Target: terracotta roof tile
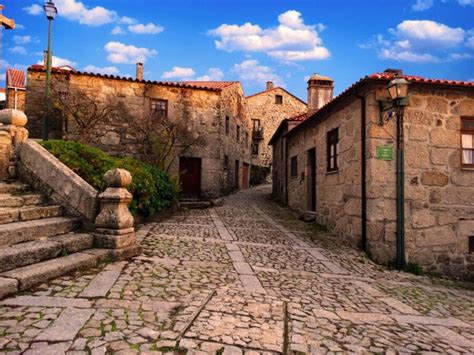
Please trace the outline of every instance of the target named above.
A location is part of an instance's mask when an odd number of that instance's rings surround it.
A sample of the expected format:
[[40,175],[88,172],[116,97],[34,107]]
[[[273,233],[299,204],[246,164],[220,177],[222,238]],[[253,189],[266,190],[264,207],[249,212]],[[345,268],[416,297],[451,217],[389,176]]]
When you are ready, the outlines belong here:
[[10,68],[8,70],[7,68],[6,79],[6,86],[9,87],[14,88],[25,89],[26,85],[25,78],[25,72],[21,70]]
[[302,113],[298,115],[288,118],[288,120],[293,121],[299,121],[301,122],[305,120],[309,117],[307,112],[303,113]]
[[[66,74],[71,72],[77,75],[82,75],[103,78],[108,78],[133,82],[140,82],[148,84],[153,84],[166,86],[179,87],[212,91],[218,92],[235,83],[239,83],[236,81],[208,81],[210,82],[202,81],[191,81],[173,82],[161,81],[139,80],[129,77],[123,77],[111,75],[88,72],[82,72],[70,67],[52,67],[52,73],[61,73]],[[27,71],[32,71],[41,72],[45,70],[43,65],[36,64],[29,67]]]

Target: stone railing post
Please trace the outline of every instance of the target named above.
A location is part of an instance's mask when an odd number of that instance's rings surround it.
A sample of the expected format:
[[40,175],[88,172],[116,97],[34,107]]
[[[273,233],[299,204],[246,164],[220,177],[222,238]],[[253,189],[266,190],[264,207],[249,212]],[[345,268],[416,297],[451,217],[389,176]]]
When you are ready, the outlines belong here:
[[112,257],[116,260],[124,259],[141,254],[141,248],[137,241],[134,226],[134,219],[128,208],[128,206],[132,200],[132,195],[127,189],[132,180],[131,174],[127,170],[121,169],[112,169],[105,173],[104,177],[107,185],[106,190],[99,195],[100,211],[96,218],[95,223],[94,243],[96,247],[101,248],[109,249]]
[[0,181],[11,180],[17,178],[18,149],[22,142],[26,141],[28,138],[28,132],[24,127],[27,122],[27,116],[22,111],[11,109],[4,109],[0,111]]

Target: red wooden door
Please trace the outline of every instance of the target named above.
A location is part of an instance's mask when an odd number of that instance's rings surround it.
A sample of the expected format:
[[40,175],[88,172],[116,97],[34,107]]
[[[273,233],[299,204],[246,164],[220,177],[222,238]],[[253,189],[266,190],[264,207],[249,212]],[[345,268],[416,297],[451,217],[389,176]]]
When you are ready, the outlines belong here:
[[187,198],[200,198],[201,192],[201,158],[187,158],[181,157],[180,160],[180,168],[179,166],[180,176],[181,196]]
[[249,164],[245,163],[243,163],[242,168],[242,189],[248,189],[249,187]]

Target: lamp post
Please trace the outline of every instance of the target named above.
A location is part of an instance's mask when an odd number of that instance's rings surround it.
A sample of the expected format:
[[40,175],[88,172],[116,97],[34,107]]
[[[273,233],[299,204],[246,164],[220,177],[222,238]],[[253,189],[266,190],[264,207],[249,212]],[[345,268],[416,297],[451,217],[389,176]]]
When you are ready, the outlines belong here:
[[396,265],[398,269],[404,269],[406,265],[405,254],[405,231],[404,222],[405,218],[404,207],[404,131],[403,123],[404,119],[404,107],[410,105],[410,98],[408,95],[408,88],[409,82],[404,78],[400,76],[396,76],[388,85],[387,90],[390,96],[390,100],[383,101],[379,101],[380,110],[381,116],[380,123],[383,124],[383,112],[394,109],[396,114],[397,134],[397,140],[396,183],[396,228]]
[[44,6],[44,10],[48,21],[48,42],[46,63],[44,63],[46,67],[45,99],[46,107],[43,123],[43,140],[48,140],[49,132],[48,122],[48,118],[50,111],[50,103],[51,69],[51,64],[52,59],[51,52],[51,37],[52,21],[54,20],[57,13],[57,9],[52,1],[47,1]]

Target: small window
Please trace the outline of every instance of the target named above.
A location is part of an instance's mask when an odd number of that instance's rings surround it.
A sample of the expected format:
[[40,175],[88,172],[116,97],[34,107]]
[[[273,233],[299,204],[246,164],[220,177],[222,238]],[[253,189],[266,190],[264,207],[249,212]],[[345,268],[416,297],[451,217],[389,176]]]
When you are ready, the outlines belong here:
[[236,137],[237,142],[241,141],[240,140],[240,126],[238,125],[237,124]]
[[225,134],[228,136],[230,132],[230,118],[227,116],[226,115],[225,122]]
[[338,140],[339,142],[338,133],[338,128],[336,128],[327,133],[327,171],[330,172],[337,171],[338,169],[338,163],[337,159],[338,155]]
[[461,166],[467,168],[474,168],[474,117],[461,117],[461,146],[462,150],[461,159]]
[[225,155],[224,158],[224,170],[228,170],[229,164],[229,159],[227,155]]
[[259,131],[260,129],[260,120],[258,119],[252,119],[253,129],[255,131]]
[[151,113],[153,117],[159,119],[163,118],[167,118],[168,102],[167,100],[155,99],[151,99],[150,106]]
[[258,156],[259,152],[259,144],[257,143],[253,143],[252,146],[252,155],[254,156]]
[[275,103],[278,104],[282,104],[283,102],[283,96],[281,95],[275,95]]
[[470,253],[474,253],[474,236],[470,236],[468,237],[469,243],[469,251]]
[[290,169],[290,176],[293,177],[297,177],[298,173],[297,160],[297,156],[295,156],[291,158]]
[[244,144],[247,148],[248,143],[248,139],[249,135],[247,131],[245,131],[244,134]]

